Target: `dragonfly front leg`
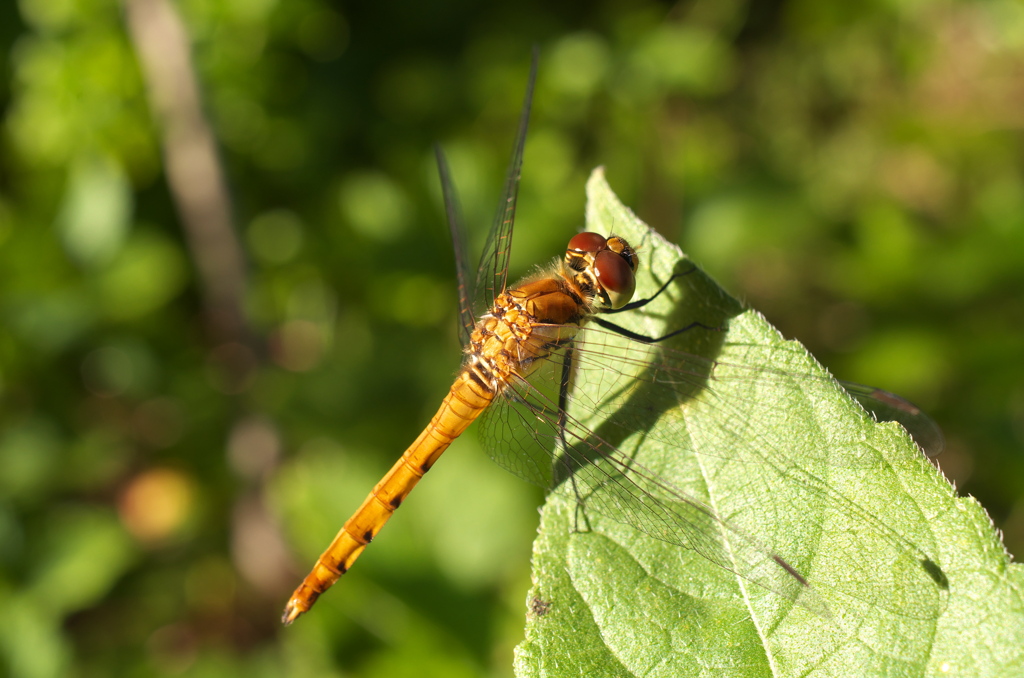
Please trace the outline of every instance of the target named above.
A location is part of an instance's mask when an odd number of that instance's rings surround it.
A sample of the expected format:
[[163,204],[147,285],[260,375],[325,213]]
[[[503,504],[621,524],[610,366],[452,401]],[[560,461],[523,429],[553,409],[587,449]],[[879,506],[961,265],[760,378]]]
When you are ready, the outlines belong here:
[[675,273],[650,297],[633,301],[617,309],[609,308],[599,310],[603,314],[613,314],[636,309],[641,308],[658,298],[675,280],[691,274],[699,270],[695,265],[689,270],[682,273]]
[[[602,318],[598,315],[594,315],[590,320],[601,327],[633,340],[649,344],[661,342],[695,328],[700,328],[713,331],[723,331],[721,326],[710,326],[698,321],[692,322],[683,327],[658,337],[653,337],[634,332]],[[625,311],[641,309],[658,298],[678,279],[698,271],[698,267],[694,266],[687,271],[680,273],[673,273],[670,277],[654,294],[649,297],[631,302],[618,309],[602,309],[598,312],[603,316]]]

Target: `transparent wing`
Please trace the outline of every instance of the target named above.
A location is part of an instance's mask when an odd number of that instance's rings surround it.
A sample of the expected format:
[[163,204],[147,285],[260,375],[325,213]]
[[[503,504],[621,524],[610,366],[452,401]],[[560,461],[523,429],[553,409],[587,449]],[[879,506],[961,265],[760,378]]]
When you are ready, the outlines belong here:
[[446,159],[440,146],[435,144],[435,152],[447,220],[454,251],[458,282],[459,334],[461,346],[467,346],[476,321],[473,302],[475,295],[469,269],[464,222],[459,205],[457,196]]
[[482,419],[481,436],[488,453],[497,463],[523,479],[569,497],[584,508],[629,525],[654,538],[692,550],[718,566],[799,604],[822,616],[829,617],[828,608],[795,567],[786,562],[783,557],[718,516],[707,504],[681,492],[557,407],[557,401],[522,380],[510,386],[504,397],[487,411]]
[[[686,404],[698,398],[704,407],[722,412],[722,419],[736,419],[735,435],[757,435],[757,430],[747,430],[740,415],[748,408],[768,403],[779,412],[786,412],[787,403],[779,400],[781,392],[798,401],[841,390],[849,392],[880,421],[895,421],[907,428],[927,457],[935,456],[942,448],[942,433],[932,419],[905,400],[880,389],[848,383],[794,369],[770,366],[787,363],[784,349],[755,345],[728,344],[733,351],[741,351],[746,357],[740,362],[711,359],[676,349],[628,340],[608,330],[585,328],[576,339],[578,370],[586,375],[579,380],[587,384],[587,391],[599,394],[598,399],[577,393],[577,404],[592,412],[617,411],[616,425],[631,431],[650,429],[654,414],[659,426],[647,434],[663,443],[673,445],[685,431]],[[775,455],[795,463],[855,468],[882,468],[886,463],[871,447],[846,444],[835,446],[822,439],[820,446],[802,447],[796,455],[781,448]],[[713,452],[724,459],[744,461],[744,447],[733,447]],[[805,353],[793,349],[789,359],[793,364],[805,360]],[[744,388],[731,387],[726,396],[719,385],[734,385],[744,383]],[[622,383],[617,389],[602,385],[612,380]],[[759,463],[761,458],[756,456],[745,461]],[[695,327],[694,333],[707,331]]]
[[[574,497],[581,506],[661,540],[692,549],[720,567],[814,610],[824,605],[805,585],[801,573],[809,571],[816,547],[826,545],[853,566],[840,576],[816,575],[814,583],[904,618],[933,619],[942,603],[944,578],[929,556],[832,486],[836,473],[885,473],[885,461],[870,445],[828,439],[825,427],[787,422],[787,435],[802,441],[798,452],[762,423],[775,412],[788,412],[836,393],[841,388],[833,379],[763,365],[779,363],[778,347],[730,345],[745,356],[741,362],[726,362],[631,340],[610,331],[587,328],[572,343],[573,372],[566,375],[556,353],[524,383],[515,383],[485,416],[482,430],[486,449],[495,461],[526,480]],[[726,520],[709,507],[707,484],[700,471],[706,459],[725,459],[747,477],[741,486],[729,486],[732,504],[745,507],[741,513]],[[788,535],[780,544],[758,530],[758,539],[749,536],[764,525],[773,525],[773,534]],[[786,488],[787,507],[765,500],[778,488]],[[670,450],[653,463],[643,457],[651,447]],[[664,478],[696,477],[685,488]]]
[[478,268],[475,287],[474,310],[479,314],[485,312],[497,296],[505,290],[514,223],[517,196],[533,94],[537,73],[539,53],[537,47],[534,47],[524,102],[514,143],[512,156],[506,178],[505,187],[496,217],[486,241]]
[[945,444],[944,436],[939,426],[914,404],[897,395],[883,389],[840,380],[842,387],[879,421],[892,421],[900,423],[910,434],[928,458],[935,458],[943,451]]

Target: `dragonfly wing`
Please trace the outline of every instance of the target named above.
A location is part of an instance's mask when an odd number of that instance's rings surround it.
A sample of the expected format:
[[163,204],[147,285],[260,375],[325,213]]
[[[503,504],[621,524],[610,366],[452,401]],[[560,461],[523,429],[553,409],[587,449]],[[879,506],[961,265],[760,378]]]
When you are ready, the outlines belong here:
[[941,454],[945,444],[944,437],[939,426],[916,406],[902,397],[881,389],[845,381],[840,381],[843,388],[880,421],[894,421],[900,423],[917,443],[926,457],[933,458]]
[[[816,407],[844,394],[837,381],[811,374],[808,356],[784,346],[719,341],[720,360],[636,341],[592,327],[581,332],[574,343],[576,370],[569,413],[607,447],[663,451],[657,461],[643,460],[652,478],[667,478],[659,496],[688,497],[707,491],[715,495],[714,506],[733,505],[743,508],[728,515],[729,533],[757,534],[764,553],[781,553],[802,572],[816,550],[828,549],[850,568],[841,574],[811,576],[812,583],[895,614],[920,619],[934,619],[945,593],[941,571],[927,553],[864,508],[865,499],[837,487],[869,488],[892,475],[893,467],[867,439],[833,437],[832,417],[866,421],[867,415],[851,406],[841,413]],[[721,479],[707,470],[723,468]],[[771,499],[775,494],[786,497],[784,504]],[[822,411],[828,411],[828,420],[817,420]],[[769,525],[778,538],[764,534]],[[928,535],[927,525],[920,525],[921,535]],[[544,371],[537,377],[551,379]]]
[[459,313],[459,334],[461,345],[467,346],[476,321],[476,314],[472,303],[475,298],[474,282],[470,275],[467,253],[465,229],[456,192],[445,156],[440,146],[435,144],[435,153],[442,190],[446,216],[453,245],[457,273]]
[[495,220],[488,235],[480,261],[476,281],[476,306],[478,311],[488,308],[495,298],[505,290],[522,162],[538,65],[538,49],[533,49],[530,73],[503,194]]
[[522,381],[510,385],[503,397],[482,418],[481,439],[493,460],[516,475],[576,502],[580,507],[632,527],[653,538],[692,550],[716,565],[825,617],[830,616],[826,605],[794,567],[749,534],[720,518],[706,503],[678,489],[558,408],[557,393],[550,391],[557,370],[552,368],[547,377],[539,379],[540,388]]
[[[700,328],[691,329],[688,348],[701,351],[701,355],[667,346],[634,341],[609,330],[590,327],[581,332],[575,343],[578,353],[577,370],[586,374],[585,383],[597,385],[592,390],[601,394],[603,400],[598,402],[585,395],[581,405],[590,409],[623,410],[632,413],[621,418],[621,425],[631,430],[645,427],[645,421],[655,414],[680,407],[674,424],[665,422],[650,435],[670,445],[677,439],[686,404],[697,398],[707,407],[720,410],[723,419],[736,418],[739,407],[766,400],[775,402],[779,412],[785,412],[786,401],[801,401],[847,391],[880,421],[897,421],[907,429],[929,457],[942,450],[942,434],[935,422],[907,401],[883,390],[837,381],[826,373],[812,373],[804,363],[807,352],[794,348],[725,342],[724,333]],[[855,468],[879,468],[888,463],[871,449],[857,445],[835,446],[823,445],[812,449],[800,449],[797,461]],[[743,356],[740,360],[708,357],[726,349]],[[721,452],[727,459],[741,459],[743,449],[726,449]],[[600,385],[612,380],[620,384],[618,389]],[[711,342],[702,341],[701,336],[711,335]],[[649,384],[655,388],[639,389],[641,384]],[[791,454],[783,449],[779,454],[787,458]]]

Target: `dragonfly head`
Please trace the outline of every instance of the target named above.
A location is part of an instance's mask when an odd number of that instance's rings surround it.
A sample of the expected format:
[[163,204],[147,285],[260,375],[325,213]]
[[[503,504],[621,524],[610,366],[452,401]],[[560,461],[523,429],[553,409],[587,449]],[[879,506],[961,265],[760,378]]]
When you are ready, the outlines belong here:
[[614,235],[607,238],[599,234],[591,232],[584,232],[576,235],[569,241],[565,257],[565,264],[576,273],[576,280],[584,290],[592,290],[596,301],[607,307],[614,309],[621,308],[629,302],[634,294],[636,282],[635,274],[638,264],[638,258],[635,251],[624,239]]

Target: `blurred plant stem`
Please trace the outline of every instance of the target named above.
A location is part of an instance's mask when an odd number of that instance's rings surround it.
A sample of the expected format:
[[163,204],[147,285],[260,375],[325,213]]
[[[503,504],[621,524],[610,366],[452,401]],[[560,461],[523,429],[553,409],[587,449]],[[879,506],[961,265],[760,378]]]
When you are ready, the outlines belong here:
[[193,258],[201,277],[207,321],[215,344],[236,343],[253,348],[254,339],[245,317],[243,301],[246,285],[244,257],[232,223],[232,211],[211,128],[203,114],[186,30],[175,7],[165,0],[126,0],[125,5],[128,28],[141,65],[152,109],[160,124],[160,132],[169,184]]
[[[225,394],[237,396],[247,391],[261,361],[258,338],[246,318],[244,302],[247,280],[244,256],[233,222],[233,213],[211,126],[204,116],[186,28],[173,4],[165,0],[125,0],[126,16],[132,41],[138,54],[152,109],[158,121],[169,185],[202,286],[206,319],[213,349],[209,354],[219,374],[218,387]],[[268,597],[287,590],[294,573],[287,546],[263,499],[264,482],[277,459],[280,444],[276,426],[264,421],[267,456],[258,444],[234,453],[235,457],[256,456],[269,461],[259,473],[240,473],[248,487],[237,496],[232,521],[233,555],[239,570]],[[250,425],[249,416],[242,408],[226,436],[233,440]]]

